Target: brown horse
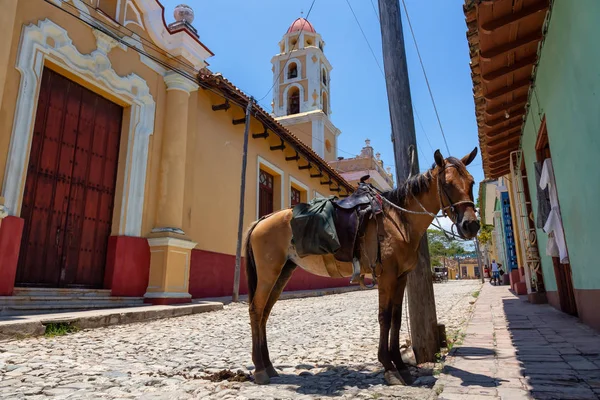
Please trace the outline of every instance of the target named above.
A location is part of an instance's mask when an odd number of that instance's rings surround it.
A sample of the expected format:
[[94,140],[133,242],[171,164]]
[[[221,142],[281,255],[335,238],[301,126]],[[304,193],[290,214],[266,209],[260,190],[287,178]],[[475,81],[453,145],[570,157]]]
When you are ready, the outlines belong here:
[[[414,269],[417,263],[419,242],[436,215],[441,210],[453,220],[461,237],[468,239],[475,237],[479,229],[473,197],[474,180],[466,168],[478,153],[476,148],[461,160],[451,157],[444,159],[439,150],[434,153],[435,164],[426,172],[410,178],[399,188],[383,193],[385,238],[380,243],[380,262],[374,270],[378,281],[380,338],[378,356],[385,369],[384,378],[390,384],[412,384],[412,378],[401,357],[399,338],[401,323],[403,297],[408,273]],[[316,275],[330,276],[323,256],[316,255],[299,258],[293,245],[291,228],[292,210],[286,208],[252,224],[245,239],[246,257],[246,268],[249,292],[249,309],[252,338],[252,358],[256,369],[254,375],[257,384],[268,384],[271,378],[278,375],[270,360],[267,344],[266,325],[270,312],[297,266]],[[370,274],[376,251],[368,247],[360,261],[363,274]],[[340,275],[350,277],[353,271],[352,263],[336,262]],[[374,217],[367,225],[365,237],[372,237],[378,234]]]

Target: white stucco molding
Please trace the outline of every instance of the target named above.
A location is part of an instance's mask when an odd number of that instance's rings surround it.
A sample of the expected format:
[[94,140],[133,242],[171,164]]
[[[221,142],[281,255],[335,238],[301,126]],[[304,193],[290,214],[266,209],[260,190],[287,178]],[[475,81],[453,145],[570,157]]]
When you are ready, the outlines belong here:
[[192,64],[195,70],[198,71],[207,65],[205,61],[213,55],[210,51],[197,40],[192,37],[186,32],[182,31],[172,34],[165,25],[163,13],[163,8],[157,0],[134,0],[141,11],[146,29],[153,41],[171,55],[176,56],[180,56]]
[[[298,188],[302,189],[306,194],[306,202],[310,201],[311,192],[308,186],[292,176],[293,175],[289,175],[289,181],[290,179],[289,187],[295,186]],[[290,189],[290,194],[288,197],[288,204],[291,208],[291,191]]]
[[277,117],[276,120],[285,126],[294,125],[307,122],[311,122],[315,120],[323,120],[325,125],[336,137],[340,135],[341,131],[331,122],[330,118],[320,110],[311,110],[313,111],[304,112],[287,116]]
[[2,192],[10,215],[19,216],[29,158],[32,133],[45,58],[51,57],[52,61],[94,86],[109,93],[130,106],[130,123],[127,135],[127,152],[120,224],[118,231],[120,235],[140,236],[144,202],[149,137],[154,131],[155,103],[145,80],[134,74],[122,77],[116,74],[105,51],[111,46],[104,34],[96,35],[100,47],[87,55],[81,54],[73,44],[66,30],[49,19],[44,19],[36,25],[32,24],[23,27],[16,67],[21,76],[8,157]]
[[150,247],[157,247],[161,246],[172,247],[180,248],[190,250],[196,247],[197,243],[187,240],[177,238],[167,237],[160,237],[156,238],[148,238],[148,242]]
[[172,71],[165,74],[164,79],[165,83],[167,87],[167,91],[173,90],[177,90],[182,91],[188,94],[198,90],[199,85],[193,82],[189,79],[175,72]]

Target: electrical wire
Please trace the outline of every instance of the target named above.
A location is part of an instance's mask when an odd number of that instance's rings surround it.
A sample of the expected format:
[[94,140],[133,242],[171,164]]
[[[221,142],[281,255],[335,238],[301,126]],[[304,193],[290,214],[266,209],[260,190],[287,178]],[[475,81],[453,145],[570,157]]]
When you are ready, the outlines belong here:
[[372,7],[375,14],[379,22],[380,22],[380,17],[377,9],[373,1],[374,0],[370,0],[371,2]]
[[[166,69],[176,73],[205,89],[234,104],[243,109],[247,106],[239,102],[234,98],[212,88],[207,83],[203,82],[187,72],[173,66],[139,48],[120,37],[108,28],[101,20],[65,2],[61,2],[61,4],[66,4],[78,12],[87,16],[90,20],[84,18],[66,10],[51,0],[43,0],[47,3],[68,14],[92,28],[97,30],[103,33],[129,48],[149,58]],[[270,121],[265,124],[275,133],[277,127]],[[175,57],[167,52],[160,52],[172,59],[176,60]],[[127,37],[139,43],[142,43],[134,37],[129,36]],[[295,148],[294,143],[287,143]],[[113,21],[116,24],[121,27],[123,25]],[[340,187],[339,182],[334,182]],[[310,160],[307,161],[312,164]]]
[[363,36],[377,65],[381,73],[385,80],[385,74],[383,69],[380,64],[368,39],[351,5],[349,0],[346,0],[347,3],[354,17]]
[[[285,68],[285,67],[291,58],[294,48],[298,42],[297,43],[293,45],[292,49],[289,50],[289,54],[287,59],[284,65],[284,68],[281,68],[276,80],[274,80],[273,85],[272,85],[264,96],[257,100],[259,102],[266,98],[271,92],[275,86],[279,83],[281,76]],[[300,30],[301,33],[306,23],[307,22],[316,0],[313,0],[307,14],[306,18],[304,18]]]
[[402,0],[403,6],[409,27],[415,46],[418,57],[425,79],[434,109],[436,116],[440,129],[445,145],[449,155],[450,155],[450,151],[437,108],[431,88],[424,65],[420,52],[418,44],[412,26],[406,5],[404,0]]

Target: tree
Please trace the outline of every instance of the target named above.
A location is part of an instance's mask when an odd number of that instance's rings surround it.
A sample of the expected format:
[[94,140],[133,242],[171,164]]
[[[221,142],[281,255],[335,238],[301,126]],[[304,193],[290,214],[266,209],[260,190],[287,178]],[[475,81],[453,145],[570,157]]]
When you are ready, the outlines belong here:
[[461,256],[469,254],[461,241],[449,239],[442,231],[435,229],[428,229],[427,234],[428,235],[429,251],[431,259],[431,266],[443,266],[442,257],[452,258],[457,256]]
[[494,226],[492,225],[483,225],[480,230],[478,234],[478,239],[480,244],[483,245],[490,243],[492,238],[492,234]]

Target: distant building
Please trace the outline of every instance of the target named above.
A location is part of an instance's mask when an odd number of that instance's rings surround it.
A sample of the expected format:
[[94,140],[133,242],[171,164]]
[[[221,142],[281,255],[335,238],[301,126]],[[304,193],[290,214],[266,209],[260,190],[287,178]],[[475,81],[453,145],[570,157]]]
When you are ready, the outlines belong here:
[[379,153],[374,154],[374,150],[370,145],[370,139],[365,139],[365,147],[362,148],[360,155],[352,158],[346,158],[340,157],[335,161],[330,161],[329,164],[336,170],[351,184],[355,186],[359,184],[360,178],[366,175],[370,175],[369,182],[382,191],[393,189],[394,182],[390,166],[385,169]]

